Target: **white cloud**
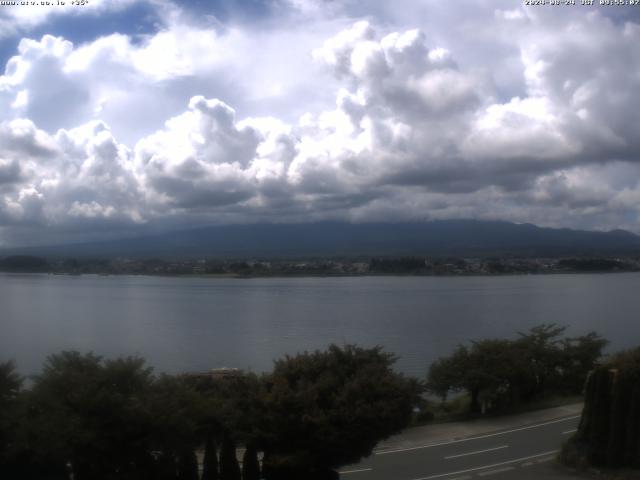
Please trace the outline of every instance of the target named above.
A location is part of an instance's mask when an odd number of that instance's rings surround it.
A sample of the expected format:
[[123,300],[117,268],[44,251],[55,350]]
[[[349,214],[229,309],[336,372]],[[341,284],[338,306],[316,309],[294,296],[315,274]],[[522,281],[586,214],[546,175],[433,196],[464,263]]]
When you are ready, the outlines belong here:
[[[334,218],[362,220],[478,217],[586,227],[624,226],[638,231],[638,135],[640,56],[634,46],[640,39],[639,25],[615,22],[597,12],[583,12],[551,21],[544,13],[501,5],[489,8],[478,0],[467,0],[475,8],[484,5],[481,20],[463,16],[456,30],[468,29],[464,52],[460,55],[462,40],[433,43],[434,34],[414,27],[391,31],[365,19],[341,29],[342,20],[326,17],[316,22],[304,16],[315,2],[302,2],[296,21],[307,21],[288,30],[270,27],[251,34],[236,25],[220,30],[176,21],[140,42],[116,33],[79,46],[53,36],[21,41],[18,55],[10,60],[0,83],[0,224],[36,224],[79,232],[83,226],[113,230],[147,225],[267,220],[294,221]],[[483,58],[470,59],[479,38],[478,54],[485,57],[488,44],[509,54],[503,63],[490,58],[486,66],[504,65],[504,70],[482,67]],[[448,18],[441,7],[434,9],[437,18]],[[331,16],[350,10],[333,9]]]
[[581,150],[581,146],[569,139],[561,116],[546,97],[532,97],[521,99],[516,97],[506,104],[494,104],[479,113],[461,149],[467,158],[480,158],[487,162],[497,159],[511,160],[526,159],[541,163],[545,161],[560,163],[567,159],[573,159]]
[[[208,98],[219,98],[243,111],[243,115],[276,115],[289,121],[304,113],[305,109],[331,100],[332,90],[317,89],[317,81],[325,79],[311,60],[310,51],[324,38],[326,28],[334,28],[333,23],[306,29],[302,26],[289,29],[248,32],[235,27],[220,29],[217,24],[195,26],[169,16],[166,25],[157,32],[135,40],[127,35],[114,33],[83,44],[75,45],[61,37],[46,35],[39,40],[27,39],[20,41],[17,54],[8,61],[4,75],[0,76],[0,119],[29,118],[46,131],[53,133],[59,128],[71,128],[95,119],[106,121],[120,138],[132,146],[137,140],[161,127],[167,118],[177,115],[192,96],[202,95]],[[290,54],[286,57],[282,55],[283,49]]]
[[39,26],[56,17],[92,15],[98,15],[121,10],[134,4],[137,0],[91,0],[82,5],[75,5],[71,1],[59,2],[55,0],[16,2],[17,5],[9,4],[0,6],[0,39],[13,35],[27,29]]
[[260,135],[249,125],[238,127],[235,121],[235,112],[223,102],[214,99],[208,100],[203,97],[193,97],[189,103],[189,111],[167,121],[166,128],[140,141],[136,148],[137,163],[148,187],[158,201],[172,207],[183,208],[214,207],[242,202],[252,197],[255,191],[246,168],[255,157]]
[[[72,130],[60,130],[53,137],[38,129],[29,120],[15,121],[0,123],[0,160],[0,164],[0,208],[0,218],[6,223],[16,226],[33,226],[75,229],[84,228],[121,228],[143,222],[144,203],[134,174],[131,153],[126,147],[116,142],[108,128],[100,122],[94,122]],[[96,223],[97,219],[109,222]]]

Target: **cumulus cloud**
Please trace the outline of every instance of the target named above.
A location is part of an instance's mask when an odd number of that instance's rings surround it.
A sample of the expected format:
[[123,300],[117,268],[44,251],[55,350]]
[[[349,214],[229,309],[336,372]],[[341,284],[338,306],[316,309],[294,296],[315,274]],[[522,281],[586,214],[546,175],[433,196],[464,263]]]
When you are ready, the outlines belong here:
[[[38,129],[28,120],[0,123],[1,140],[0,148],[0,223],[19,232],[24,229],[32,233],[52,229],[65,230],[69,233],[80,232],[91,234],[93,230],[101,231],[110,230],[121,231],[144,222],[144,204],[134,171],[131,150],[116,142],[108,128],[100,122],[94,122],[72,130],[59,130],[53,137]],[[6,236],[13,236],[10,230]]]
[[[312,32],[263,30],[256,34],[267,46],[265,55],[271,59],[286,52],[292,39],[299,35],[306,55],[295,45],[293,63],[306,71],[287,80],[288,68],[270,70],[263,59],[252,63],[238,58],[256,45],[241,28],[193,28],[178,21],[139,42],[117,33],[78,46],[56,36],[22,41],[0,81],[0,223],[7,226],[38,225],[79,232],[87,228],[110,232],[153,225],[264,221],[302,221],[343,218],[352,221],[475,217],[593,228],[623,227],[638,231],[639,167],[637,125],[640,58],[634,45],[640,40],[640,25],[584,9],[552,19],[543,10],[501,5],[492,8],[479,0],[467,0],[474,9],[483,9],[482,24],[464,20],[469,35],[464,53],[460,54],[460,44],[420,28],[393,29],[362,19],[343,28],[341,20],[323,18]],[[506,54],[503,60],[468,61],[474,45],[473,31],[486,44]],[[284,112],[289,101],[307,109],[298,119]],[[315,2],[294,2],[301,18],[316,6]],[[346,3],[331,10],[333,16],[354,10]],[[290,96],[271,111],[263,107]],[[319,33],[332,32],[320,42]],[[330,92],[333,106],[325,101]]]
[[[215,20],[193,24],[185,23],[182,16],[169,14],[155,34],[133,37],[116,32],[76,45],[61,36],[44,35],[40,40],[24,38],[19,43],[16,55],[10,58],[0,79],[0,119],[29,118],[47,132],[54,133],[59,128],[72,128],[95,119],[107,122],[119,138],[131,146],[142,137],[161,127],[166,119],[180,113],[193,95],[202,95],[208,98],[218,98],[243,112],[244,116],[254,115],[277,116],[290,122],[314,105],[325,104],[333,98],[333,89],[317,89],[317,82],[323,78],[318,69],[309,60],[309,52],[325,38],[325,28],[335,28],[333,21],[314,28],[294,25],[290,28],[248,31],[232,26],[221,27]],[[282,55],[283,49],[290,53],[289,58]]]
[[[95,119],[100,119],[116,125],[121,132],[131,131],[132,135],[125,135],[129,141],[135,142],[142,132],[149,133],[155,126],[153,118],[166,118],[176,107],[177,100],[166,92],[172,86],[165,83],[169,77],[176,82],[196,75],[203,64],[213,68],[207,59],[215,56],[216,32],[202,32],[202,36],[197,43],[191,38],[182,38],[180,31],[169,34],[161,32],[141,46],[135,46],[130,38],[117,33],[76,48],[72,43],[62,38],[45,35],[40,41],[24,39],[19,43],[18,54],[8,61],[4,74],[0,79],[0,104],[6,118],[30,118],[42,128],[53,133],[59,128],[72,128]],[[202,44],[202,49],[195,48],[189,55],[181,53],[179,46],[188,42]],[[208,45],[209,57],[205,56],[204,45]],[[166,98],[169,102],[158,102],[157,98]],[[200,59],[201,64],[195,65],[196,57]],[[195,34],[183,33],[188,37]]]
[[235,123],[235,111],[221,101],[198,96],[191,99],[188,111],[168,121],[165,129],[140,141],[137,146],[137,160],[149,191],[156,195],[158,201],[175,207],[186,208],[236,204],[252,197],[254,190],[248,170],[249,165],[255,157],[260,135],[248,125],[240,127]]
[[134,4],[135,0],[91,0],[82,5],[76,5],[69,1],[59,3],[55,0],[39,1],[17,2],[8,1],[0,6],[0,39],[43,24],[55,17],[95,15],[121,10]]

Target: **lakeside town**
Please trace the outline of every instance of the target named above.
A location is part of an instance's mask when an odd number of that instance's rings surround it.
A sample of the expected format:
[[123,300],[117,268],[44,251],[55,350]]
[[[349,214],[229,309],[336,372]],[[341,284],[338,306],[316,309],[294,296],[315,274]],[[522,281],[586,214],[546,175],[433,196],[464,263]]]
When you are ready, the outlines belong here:
[[640,271],[640,256],[626,257],[509,258],[494,257],[480,258],[446,257],[418,257],[343,258],[333,259],[322,258],[310,259],[138,259],[125,258],[103,259],[48,259],[30,256],[10,256],[0,259],[0,271],[6,272],[43,273],[76,275],[87,274],[110,275],[187,275],[249,277],[282,276],[352,276],[385,275],[453,276],[574,273],[585,272],[629,272]]

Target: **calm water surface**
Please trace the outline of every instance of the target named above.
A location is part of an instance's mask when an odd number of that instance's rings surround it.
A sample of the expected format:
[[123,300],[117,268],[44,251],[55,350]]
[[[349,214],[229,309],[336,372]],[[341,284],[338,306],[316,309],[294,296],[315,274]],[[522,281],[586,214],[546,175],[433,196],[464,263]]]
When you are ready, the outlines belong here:
[[224,279],[118,276],[69,276],[0,274],[0,360],[15,359],[22,373],[37,373],[46,355],[65,349],[91,350],[106,356],[140,354],[159,371],[174,372],[200,370],[224,366],[240,367],[258,372],[270,369],[273,359],[288,353],[325,347],[330,343],[355,343],[365,346],[381,345],[400,357],[396,368],[409,374],[423,376],[432,359],[449,353],[454,346],[467,340],[495,336],[514,336],[516,332],[546,321],[567,325],[572,336],[596,330],[611,340],[612,350],[640,344],[640,273],[616,274],[483,277],[385,277]]

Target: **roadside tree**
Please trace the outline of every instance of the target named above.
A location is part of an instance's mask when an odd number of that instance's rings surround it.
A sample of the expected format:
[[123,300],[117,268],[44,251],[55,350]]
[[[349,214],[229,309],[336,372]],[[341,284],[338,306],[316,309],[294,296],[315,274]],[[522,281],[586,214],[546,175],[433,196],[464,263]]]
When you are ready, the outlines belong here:
[[265,415],[261,426],[264,455],[264,477],[269,480],[338,478],[334,469],[358,461],[363,457],[370,455],[377,442],[399,431],[408,425],[421,390],[417,382],[392,371],[395,356],[384,352],[378,347],[367,349],[349,345],[342,347],[332,345],[327,350],[288,356],[275,362],[273,373],[265,379]]
[[522,402],[527,402],[548,394],[573,394],[580,393],[588,372],[595,367],[607,342],[594,332],[575,338],[560,338],[566,328],[550,324],[544,324],[532,328],[515,340],[503,339],[488,339],[471,342],[470,346],[458,346],[450,356],[440,358],[431,365],[427,377],[427,389],[444,401],[450,392],[465,391],[470,397],[470,412],[474,414],[481,413],[489,409],[505,409]]

